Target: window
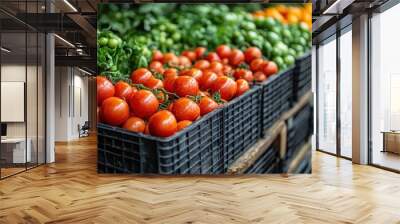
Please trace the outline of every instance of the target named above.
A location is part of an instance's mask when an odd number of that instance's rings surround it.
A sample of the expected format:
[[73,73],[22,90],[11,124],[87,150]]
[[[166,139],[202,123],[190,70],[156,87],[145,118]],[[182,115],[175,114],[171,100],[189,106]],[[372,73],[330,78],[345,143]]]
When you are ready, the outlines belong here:
[[317,104],[318,108],[318,149],[332,153],[336,153],[336,78],[337,74],[336,69],[336,40],[334,35],[331,40],[319,46],[318,51],[318,100]]
[[[370,112],[371,128],[370,132],[372,141],[371,158],[373,164],[397,170],[400,170],[400,138],[400,134],[390,133],[392,131],[400,131],[400,105],[399,101],[400,91],[400,66],[398,54],[400,51],[399,38],[400,40],[400,34],[396,28],[400,19],[400,5],[397,5],[379,14],[375,14],[371,19],[371,85]],[[388,143],[384,138],[386,131],[389,136],[393,134],[398,137],[393,137],[394,144],[394,150],[387,147],[383,144]]]

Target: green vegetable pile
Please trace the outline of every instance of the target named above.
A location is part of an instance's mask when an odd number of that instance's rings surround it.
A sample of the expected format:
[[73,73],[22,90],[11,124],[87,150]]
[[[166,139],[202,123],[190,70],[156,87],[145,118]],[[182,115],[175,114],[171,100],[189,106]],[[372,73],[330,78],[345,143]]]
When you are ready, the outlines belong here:
[[265,57],[277,63],[280,70],[285,69],[293,64],[296,58],[302,55],[311,48],[311,34],[307,27],[300,25],[285,25],[272,18],[254,18],[249,13],[264,7],[260,4],[233,4],[229,5],[221,4],[161,4],[143,4],[139,5],[129,4],[100,4],[98,20],[98,65],[100,74],[105,75],[112,80],[127,80],[132,70],[141,67],[146,67],[151,59],[152,50],[157,50],[179,54],[184,50],[191,49],[198,46],[203,46],[209,49],[214,49],[221,44],[226,44],[242,50],[250,46],[255,46],[261,49]]

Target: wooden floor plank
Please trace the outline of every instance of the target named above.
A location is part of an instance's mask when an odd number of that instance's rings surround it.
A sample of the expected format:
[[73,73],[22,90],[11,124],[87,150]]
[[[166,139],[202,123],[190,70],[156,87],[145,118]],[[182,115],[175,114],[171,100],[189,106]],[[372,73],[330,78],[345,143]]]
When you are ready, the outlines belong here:
[[400,223],[400,175],[368,166],[355,165],[348,161],[318,152],[313,152],[313,175],[278,175],[227,177],[148,177],[128,175],[105,175],[96,173],[96,139],[92,137],[67,144],[57,144],[56,155],[56,163],[40,167],[0,181],[0,223]]

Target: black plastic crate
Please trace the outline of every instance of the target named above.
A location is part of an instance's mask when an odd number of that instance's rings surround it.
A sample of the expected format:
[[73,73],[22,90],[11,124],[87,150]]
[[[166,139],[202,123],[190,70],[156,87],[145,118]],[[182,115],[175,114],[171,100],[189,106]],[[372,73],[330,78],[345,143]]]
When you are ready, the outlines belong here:
[[170,137],[162,138],[127,131],[121,128],[111,126],[104,124],[98,124],[98,173],[147,173],[170,174],[218,174],[222,173],[224,169],[222,132],[223,124],[222,109],[218,109],[208,114],[201,119],[195,122],[189,127]]
[[248,149],[256,143],[260,136],[261,125],[260,127],[261,92],[261,88],[255,84],[251,89],[241,96],[227,103],[223,108],[223,130],[224,152],[224,168],[226,172],[228,167]]
[[262,97],[261,106],[261,136],[263,136],[265,131],[269,128],[280,118],[283,113],[289,109],[292,104],[293,96],[293,80],[294,72],[295,68],[293,67],[271,77],[267,80],[259,84],[262,89],[261,93]]
[[311,90],[312,76],[312,70],[311,53],[308,53],[296,60],[293,79],[293,102],[295,102],[299,100],[305,93]]
[[280,168],[279,150],[276,146],[272,146],[261,155],[259,159],[244,172],[247,174],[255,174],[274,173],[278,173],[282,170],[278,169]]
[[290,159],[295,153],[303,144],[307,142],[313,133],[313,108],[311,105],[307,105],[299,111],[293,118],[287,121],[288,130],[287,135],[287,148],[286,159]]

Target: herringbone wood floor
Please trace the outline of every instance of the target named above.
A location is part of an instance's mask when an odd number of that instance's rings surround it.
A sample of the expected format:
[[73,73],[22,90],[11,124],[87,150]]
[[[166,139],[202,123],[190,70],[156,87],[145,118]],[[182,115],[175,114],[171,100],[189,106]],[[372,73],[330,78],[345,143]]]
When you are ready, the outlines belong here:
[[282,176],[278,175],[229,177],[162,177],[164,178],[107,175],[97,175],[96,170],[96,147],[94,138],[88,138],[79,142],[57,145],[57,162],[53,165],[43,166],[19,175],[0,181],[0,223],[158,223],[366,223],[400,223],[400,175],[381,170],[373,167],[353,165],[348,161],[317,152],[313,154],[313,175]]

